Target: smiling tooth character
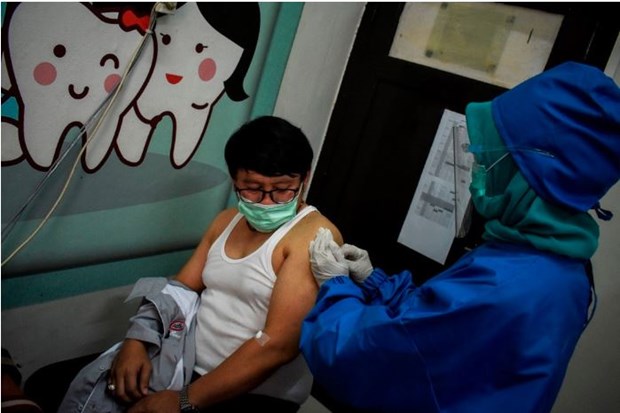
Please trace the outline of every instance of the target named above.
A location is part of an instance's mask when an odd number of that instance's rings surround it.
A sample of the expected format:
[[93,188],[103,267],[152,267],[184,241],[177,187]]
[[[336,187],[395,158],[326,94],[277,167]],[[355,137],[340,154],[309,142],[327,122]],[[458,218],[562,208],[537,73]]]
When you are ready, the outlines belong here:
[[240,101],[247,97],[243,89],[243,80],[251,62],[260,29],[260,11],[257,3],[223,3],[201,2],[197,3],[186,3],[178,8],[174,14],[159,17],[155,29],[155,64],[144,88],[130,109],[122,115],[120,131],[116,140],[119,156],[126,162],[134,165],[143,161],[150,140],[157,124],[164,116],[169,116],[173,122],[171,160],[174,167],[180,168],[187,164],[197,149],[204,135],[213,107],[225,91],[233,101]]
[[[120,28],[117,20],[108,19],[90,9],[87,5],[79,3],[20,3],[8,12],[4,20],[8,22],[6,49],[5,53],[8,76],[18,103],[19,115],[17,120],[3,119],[2,129],[17,135],[23,155],[34,168],[47,171],[59,156],[63,142],[71,129],[83,126],[91,117],[119,82],[132,53],[141,40],[140,32],[134,30],[125,31]],[[121,112],[129,105],[146,78],[153,59],[143,55],[146,64],[136,65],[132,73],[132,78],[121,91],[101,125],[101,135],[96,135],[86,148],[84,164],[86,170],[93,171],[102,164],[111,151],[114,130]],[[3,154],[3,160],[14,161],[19,158],[16,148],[12,148],[11,153]],[[82,138],[84,143],[92,129],[92,125]]]

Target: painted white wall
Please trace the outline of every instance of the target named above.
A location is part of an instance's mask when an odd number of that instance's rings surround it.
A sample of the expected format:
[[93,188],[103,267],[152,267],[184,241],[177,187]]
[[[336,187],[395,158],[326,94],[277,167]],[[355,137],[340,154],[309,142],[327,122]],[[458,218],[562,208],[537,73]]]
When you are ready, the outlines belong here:
[[274,110],[274,115],[283,117],[302,129],[310,141],[315,155],[313,169],[316,165],[345,69],[365,7],[365,3],[357,2],[310,3],[305,4]]
[[598,297],[598,304],[594,317],[581,337],[568,369],[566,377],[552,413],[614,413],[620,411],[620,393],[619,389],[620,377],[620,251],[618,239],[620,232],[620,184],[616,184],[601,201],[602,207],[615,213],[615,217],[609,222],[599,221],[601,233],[599,248],[593,258],[595,285]]

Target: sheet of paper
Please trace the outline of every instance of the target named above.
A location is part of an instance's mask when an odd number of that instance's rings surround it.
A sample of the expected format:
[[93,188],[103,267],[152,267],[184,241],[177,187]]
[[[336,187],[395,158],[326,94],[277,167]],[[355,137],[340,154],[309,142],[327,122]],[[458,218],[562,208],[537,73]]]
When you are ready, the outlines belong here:
[[465,115],[445,110],[438,128],[421,177],[399,236],[398,242],[442,264],[445,263],[457,230],[461,226],[466,207],[470,199],[469,186],[471,179],[471,162],[474,158],[458,156],[454,149],[462,141],[466,141]]

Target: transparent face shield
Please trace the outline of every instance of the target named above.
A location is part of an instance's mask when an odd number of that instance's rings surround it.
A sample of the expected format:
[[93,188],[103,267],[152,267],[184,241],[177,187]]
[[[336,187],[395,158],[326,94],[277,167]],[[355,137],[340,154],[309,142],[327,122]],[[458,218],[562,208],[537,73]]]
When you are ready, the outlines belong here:
[[477,197],[498,195],[492,191],[490,172],[513,152],[520,152],[525,151],[534,153],[538,156],[553,158],[553,153],[537,148],[496,146],[498,147],[487,147],[470,143],[469,137],[465,126],[455,126],[452,131],[453,139],[454,167],[454,182],[455,238],[464,238],[470,229],[473,212],[473,204],[471,200],[472,195]]
[[[473,204],[470,196],[484,196],[488,194],[489,172],[510,154],[509,148],[503,146],[490,148],[471,144],[469,138],[466,127],[462,125],[453,127],[454,178],[455,238],[464,238],[470,230],[473,213]],[[483,158],[488,164],[480,163]]]
[[474,155],[469,151],[470,143],[466,127],[462,125],[452,127],[454,186],[454,214],[455,238],[464,238],[470,229],[473,211],[473,206],[471,202],[471,195],[469,189],[472,179],[472,170],[474,163]]

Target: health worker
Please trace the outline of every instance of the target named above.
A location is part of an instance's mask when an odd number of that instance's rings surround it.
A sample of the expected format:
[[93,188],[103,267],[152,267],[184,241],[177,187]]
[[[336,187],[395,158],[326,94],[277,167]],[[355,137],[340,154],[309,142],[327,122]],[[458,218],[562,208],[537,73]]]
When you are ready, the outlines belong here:
[[448,413],[507,413],[550,412],[576,345],[589,319],[594,294],[590,260],[598,247],[599,227],[589,210],[594,209],[599,218],[608,219],[611,214],[600,207],[599,201],[620,178],[620,88],[598,68],[569,61],[533,77],[486,103],[470,103],[466,108],[466,123],[470,142],[460,147],[475,157],[470,189],[473,205],[485,221],[483,243],[459,259],[455,264],[420,285],[414,285],[410,271],[389,275],[372,265],[367,252],[348,243],[340,247],[332,241],[330,232],[322,229],[310,247],[312,271],[322,284],[316,304],[303,322],[300,346],[316,381],[346,411]]

